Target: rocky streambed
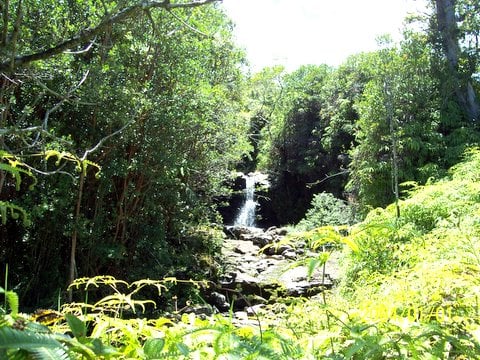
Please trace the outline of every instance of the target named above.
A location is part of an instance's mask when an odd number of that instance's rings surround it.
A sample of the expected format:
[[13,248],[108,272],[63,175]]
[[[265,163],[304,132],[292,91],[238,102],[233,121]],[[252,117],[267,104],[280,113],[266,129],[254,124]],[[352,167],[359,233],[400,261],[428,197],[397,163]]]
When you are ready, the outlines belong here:
[[300,260],[310,255],[315,256],[319,254],[309,254],[304,243],[285,244],[282,240],[288,232],[284,229],[275,227],[265,230],[258,228],[236,226],[238,227],[226,227],[227,239],[224,240],[221,256],[222,260],[223,274],[218,283],[217,289],[210,295],[210,302],[221,311],[227,311],[232,306],[237,311],[252,311],[252,308],[274,303],[280,298],[303,296],[307,297],[312,296],[332,287],[338,279],[338,265],[335,256],[330,256],[325,265],[317,269],[310,278],[306,264],[302,265]]

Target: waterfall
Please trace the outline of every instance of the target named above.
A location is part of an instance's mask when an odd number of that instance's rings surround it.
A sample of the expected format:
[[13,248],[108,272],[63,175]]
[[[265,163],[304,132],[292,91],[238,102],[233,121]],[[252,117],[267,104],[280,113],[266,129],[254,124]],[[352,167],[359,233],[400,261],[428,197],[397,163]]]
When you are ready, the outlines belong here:
[[246,185],[244,191],[244,201],[236,217],[234,222],[234,226],[238,226],[255,227],[255,212],[257,203],[254,199],[255,191],[255,185],[256,181],[255,174],[243,175],[246,181]]

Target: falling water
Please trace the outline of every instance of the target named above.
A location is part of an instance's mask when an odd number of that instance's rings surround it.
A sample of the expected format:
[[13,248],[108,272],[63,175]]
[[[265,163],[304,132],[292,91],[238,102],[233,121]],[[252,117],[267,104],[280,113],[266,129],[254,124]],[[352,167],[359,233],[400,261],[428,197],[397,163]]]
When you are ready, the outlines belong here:
[[257,204],[255,200],[254,201],[255,185],[256,181],[255,174],[244,175],[246,181],[246,185],[244,191],[244,201],[234,222],[234,226],[240,226],[255,227],[255,212]]

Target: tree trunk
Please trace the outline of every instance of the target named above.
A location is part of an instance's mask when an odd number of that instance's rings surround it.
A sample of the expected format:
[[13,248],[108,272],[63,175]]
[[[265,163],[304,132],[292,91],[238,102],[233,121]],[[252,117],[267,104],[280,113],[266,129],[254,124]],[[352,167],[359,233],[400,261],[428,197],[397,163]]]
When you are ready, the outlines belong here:
[[474,122],[479,120],[480,108],[476,94],[472,85],[471,74],[460,74],[458,65],[461,53],[458,36],[459,32],[456,19],[455,10],[455,6],[456,0],[435,0],[438,31],[441,37],[443,49],[450,69],[452,73],[454,81],[454,92],[458,103],[469,121]]
[[[78,235],[78,229],[80,216],[81,204],[83,195],[83,191],[85,176],[85,171],[83,168],[80,175],[78,196],[74,216],[74,228],[72,233],[71,244],[71,250],[70,259],[69,272],[68,285],[71,285],[75,279],[76,267],[76,251]],[[69,289],[68,294],[68,301],[72,303],[72,291],[73,290]]]

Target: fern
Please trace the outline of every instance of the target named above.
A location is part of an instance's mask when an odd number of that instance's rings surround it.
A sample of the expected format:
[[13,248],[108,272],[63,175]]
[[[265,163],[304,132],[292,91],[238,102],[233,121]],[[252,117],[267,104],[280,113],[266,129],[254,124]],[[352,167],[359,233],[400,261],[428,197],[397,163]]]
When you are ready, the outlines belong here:
[[12,316],[16,316],[18,314],[19,308],[19,300],[18,296],[15,292],[11,291],[5,291],[1,286],[0,289],[0,294],[4,294],[4,295],[6,299],[6,303],[8,304]]
[[98,164],[88,160],[79,158],[79,157],[68,152],[53,150],[48,150],[39,156],[44,156],[46,160],[52,157],[57,159],[55,163],[56,166],[59,166],[62,160],[75,163],[75,167],[78,172],[83,172],[83,175],[86,175],[87,167],[90,166],[97,168],[95,176],[98,177],[102,167]]
[[26,331],[21,331],[13,329],[9,327],[2,327],[0,330],[0,350],[4,349],[7,350],[23,350],[29,352],[36,359],[64,360],[69,358],[66,347],[50,335],[42,334],[38,334]]
[[9,212],[12,219],[17,219],[21,217],[23,222],[24,226],[29,226],[30,222],[27,213],[22,207],[12,204],[8,202],[0,201],[0,217],[2,220],[2,224],[5,225],[7,221],[8,215]]
[[[25,168],[26,164],[19,160],[14,156],[4,151],[0,151],[0,161],[6,161],[4,162],[0,162],[0,171],[6,172],[11,174],[15,180],[15,185],[16,191],[20,191],[22,180],[22,176],[26,176],[33,180],[29,187],[31,191],[37,182],[37,180],[30,170]],[[25,226],[29,226],[29,220],[26,211],[22,207],[9,203],[11,202],[0,201],[0,216],[2,220],[2,224],[5,225],[7,221],[8,213],[13,219],[17,219],[21,217]]]
[[31,356],[36,360],[69,360],[70,356],[62,349],[57,348],[53,349],[45,348],[42,347],[31,351]]

